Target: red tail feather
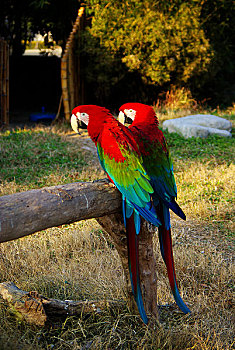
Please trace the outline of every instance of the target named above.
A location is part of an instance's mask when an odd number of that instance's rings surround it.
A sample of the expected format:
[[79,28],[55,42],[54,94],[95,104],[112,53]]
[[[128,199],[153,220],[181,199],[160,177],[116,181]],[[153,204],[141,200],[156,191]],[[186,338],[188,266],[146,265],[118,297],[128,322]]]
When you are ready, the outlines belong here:
[[167,230],[163,211],[163,206],[161,205],[160,204],[157,211],[162,224],[158,229],[159,233],[159,237],[162,255],[167,268],[168,276],[170,284],[171,289],[174,290],[176,286],[177,288],[177,283],[174,264],[174,260],[173,253],[172,244],[171,231],[170,226]]
[[128,252],[129,271],[132,287],[132,289],[137,306],[141,317],[144,323],[147,324],[148,320],[144,307],[141,289],[140,283],[139,268],[139,248],[138,250],[139,245],[138,241],[139,237],[136,233],[134,218],[134,213],[133,213],[130,218],[126,218],[126,224]]
[[137,276],[139,272],[139,262],[138,239],[138,235],[136,235],[135,228],[134,219],[134,215],[130,215],[132,216],[130,218],[126,218],[126,223],[127,239],[128,247],[129,267],[132,279],[133,287],[133,291],[136,297],[137,289],[137,281],[138,277]]

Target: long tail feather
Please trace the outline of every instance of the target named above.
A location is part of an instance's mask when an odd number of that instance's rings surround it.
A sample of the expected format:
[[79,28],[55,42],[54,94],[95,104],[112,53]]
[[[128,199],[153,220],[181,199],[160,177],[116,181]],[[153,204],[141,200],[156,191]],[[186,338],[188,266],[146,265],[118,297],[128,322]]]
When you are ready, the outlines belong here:
[[128,248],[128,254],[129,270],[131,281],[133,294],[139,311],[141,317],[144,323],[146,324],[148,323],[148,319],[144,308],[142,295],[140,283],[139,268],[139,261],[138,240],[138,236],[135,231],[134,217],[134,213],[129,219],[127,217],[126,222],[126,224]]
[[[126,217],[126,209],[124,212],[124,220],[126,224],[127,239],[128,255],[128,260],[129,270],[133,294],[139,311],[141,317],[144,323],[147,324],[148,320],[144,307],[141,289],[140,283],[139,266],[139,260],[138,237],[138,232],[136,232],[136,227],[140,227],[135,222],[138,218],[138,216],[136,220],[134,210],[130,217]],[[122,207],[125,208],[125,203]]]
[[163,205],[161,203],[158,207],[158,214],[162,224],[158,229],[159,235],[160,248],[163,259],[166,265],[171,290],[175,300],[179,308],[185,313],[190,313],[190,310],[184,302],[181,297],[179,292],[178,287],[175,270],[174,263],[172,244],[169,209]]

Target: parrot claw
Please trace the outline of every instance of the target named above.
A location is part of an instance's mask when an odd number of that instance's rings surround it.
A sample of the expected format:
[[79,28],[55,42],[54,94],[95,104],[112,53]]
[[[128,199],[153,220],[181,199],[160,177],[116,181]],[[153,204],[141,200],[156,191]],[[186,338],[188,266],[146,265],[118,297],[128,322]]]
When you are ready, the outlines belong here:
[[112,185],[116,187],[108,178],[105,178],[101,179],[93,180],[93,183],[101,182],[107,184]]

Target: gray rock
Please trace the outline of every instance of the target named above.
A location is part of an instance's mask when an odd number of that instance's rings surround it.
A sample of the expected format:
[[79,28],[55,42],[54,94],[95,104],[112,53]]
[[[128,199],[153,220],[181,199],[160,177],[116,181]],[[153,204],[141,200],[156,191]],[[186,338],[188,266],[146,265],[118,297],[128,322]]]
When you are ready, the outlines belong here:
[[232,136],[230,132],[232,128],[232,123],[226,119],[218,117],[213,115],[209,115],[197,114],[175,119],[167,120],[163,122],[163,129],[165,130],[167,129],[170,133],[175,132],[187,138],[192,137],[206,137],[211,134],[215,134],[221,136],[228,137]]
[[221,136],[228,137],[232,137],[232,134],[228,131],[226,130],[213,128],[210,127],[206,129],[209,131],[209,134],[215,134]]

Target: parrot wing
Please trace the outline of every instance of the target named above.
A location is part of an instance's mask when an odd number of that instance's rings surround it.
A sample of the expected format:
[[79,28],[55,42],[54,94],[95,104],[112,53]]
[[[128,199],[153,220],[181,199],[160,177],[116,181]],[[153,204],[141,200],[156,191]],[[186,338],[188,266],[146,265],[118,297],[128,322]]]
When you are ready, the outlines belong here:
[[128,130],[120,124],[119,129],[111,129],[108,125],[97,142],[97,150],[101,165],[106,172],[127,201],[135,210],[149,222],[159,227],[160,222],[157,217],[156,212],[152,204],[150,196],[154,191],[150,183],[150,178],[146,172],[141,155],[139,154],[138,147]]
[[149,129],[149,127],[145,128],[148,130],[138,130],[136,127],[130,128],[135,136],[138,140],[141,148],[141,154],[143,158],[144,166],[151,180],[150,182],[154,190],[154,194],[152,195],[155,205],[159,204],[158,203],[159,199],[163,201],[167,207],[168,207],[173,211],[180,217],[185,220],[186,217],[182,210],[176,202],[175,200],[177,197],[177,189],[174,176],[173,169],[173,165],[170,153],[168,147],[167,143],[163,134],[159,129],[155,127]]

